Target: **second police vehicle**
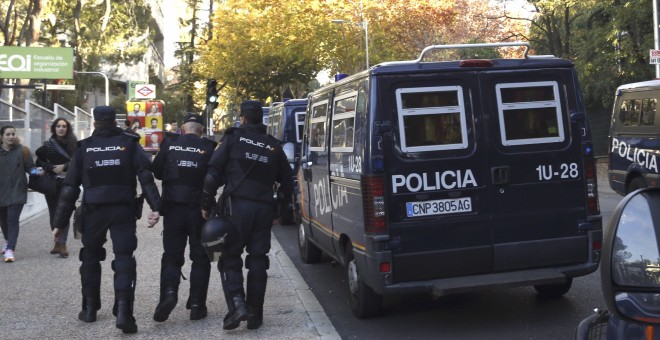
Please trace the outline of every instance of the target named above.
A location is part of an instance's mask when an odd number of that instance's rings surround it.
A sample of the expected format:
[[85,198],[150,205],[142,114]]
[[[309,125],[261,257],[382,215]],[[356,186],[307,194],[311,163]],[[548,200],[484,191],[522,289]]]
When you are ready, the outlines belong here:
[[[303,137],[298,181],[301,216],[298,233],[299,252],[304,263],[317,262],[323,253],[345,266],[352,310],[357,317],[371,317],[381,310],[383,296],[398,293],[427,293],[435,296],[493,286],[514,286],[533,285],[541,295],[559,296],[569,291],[573,278],[594,272],[598,268],[602,231],[591,137],[573,63],[549,56],[530,56],[527,43],[501,43],[497,44],[439,45],[426,47],[417,60],[384,63],[324,87],[310,94]],[[514,46],[524,51],[524,58],[476,59],[449,61],[424,61],[426,53],[456,49]]]
[[614,103],[610,130],[609,179],[610,187],[619,194],[625,195],[640,188],[660,186],[659,182],[660,176],[658,169],[658,158],[660,154],[660,120],[655,120],[657,104],[660,97],[660,80],[647,81],[623,85],[617,89]]
[[[267,132],[284,143],[283,147],[289,159],[293,160],[290,164],[295,175],[298,164],[297,160],[300,154],[300,149],[303,133],[307,103],[307,99],[289,99],[282,102],[276,102],[271,105],[268,117],[267,128]],[[290,204],[283,204],[281,199],[277,201],[277,213],[281,224],[300,223],[299,207],[297,199],[298,193],[296,179],[294,177],[294,197],[288,200]]]

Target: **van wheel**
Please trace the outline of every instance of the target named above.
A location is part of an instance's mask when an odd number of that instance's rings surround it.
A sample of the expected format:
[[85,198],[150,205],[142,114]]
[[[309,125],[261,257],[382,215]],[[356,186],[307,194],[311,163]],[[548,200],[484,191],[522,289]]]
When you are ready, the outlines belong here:
[[317,262],[321,259],[322,252],[317,246],[310,242],[306,234],[304,224],[300,223],[298,228],[298,241],[299,251],[300,257],[303,263],[309,264]]
[[641,177],[634,177],[628,184],[626,188],[626,194],[627,194],[641,188],[646,188],[647,186],[643,178]]
[[346,252],[347,273],[347,277],[350,299],[350,304],[353,314],[358,318],[367,318],[379,314],[382,306],[382,295],[375,293],[373,289],[364,282],[360,274],[355,260],[353,255],[352,248],[349,246]]
[[551,298],[560,297],[569,291],[572,285],[572,278],[568,278],[564,283],[537,285],[534,286],[539,296],[546,298]]

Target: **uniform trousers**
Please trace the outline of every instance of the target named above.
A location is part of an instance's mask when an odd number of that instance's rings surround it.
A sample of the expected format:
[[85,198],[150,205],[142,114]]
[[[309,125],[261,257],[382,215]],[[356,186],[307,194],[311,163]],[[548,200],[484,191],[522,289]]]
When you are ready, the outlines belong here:
[[189,243],[189,258],[192,262],[191,267],[190,280],[191,296],[194,290],[202,290],[201,294],[205,296],[204,292],[208,288],[210,273],[210,261],[201,244],[201,229],[204,223],[199,205],[181,204],[166,202],[163,221],[163,246],[164,250],[161,262],[161,288],[169,287],[178,288],[181,276],[181,269],[185,261],[185,252],[186,244]]
[[84,229],[82,239],[83,247],[80,252],[80,259],[82,263],[80,269],[83,296],[99,292],[101,281],[101,266],[100,261],[104,261],[106,253],[103,245],[107,241],[106,237],[109,230],[114,256],[111,266],[114,272],[114,287],[116,300],[133,300],[136,281],[136,262],[133,254],[137,247],[135,208],[134,204],[86,204],[83,211],[83,221]]
[[[237,230],[235,236],[230,240],[227,248],[218,262],[218,268],[220,272],[225,296],[228,300],[237,295],[245,295],[248,306],[259,307],[263,306],[267,280],[267,270],[269,266],[268,253],[271,246],[271,230],[274,213],[273,204],[232,197],[231,202],[232,215],[228,217]],[[242,271],[243,263],[241,256],[244,248],[247,252],[245,266],[248,270],[246,288],[245,292],[243,285],[244,280]]]

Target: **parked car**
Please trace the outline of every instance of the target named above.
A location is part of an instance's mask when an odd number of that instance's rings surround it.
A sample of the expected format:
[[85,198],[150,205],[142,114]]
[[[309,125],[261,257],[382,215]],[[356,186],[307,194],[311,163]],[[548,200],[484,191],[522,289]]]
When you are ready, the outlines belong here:
[[576,339],[582,340],[605,339],[617,340],[642,339],[660,339],[660,188],[648,188],[635,191],[627,195],[618,205],[613,214],[604,239],[601,272],[601,283],[608,310],[598,311],[581,322],[576,331]]

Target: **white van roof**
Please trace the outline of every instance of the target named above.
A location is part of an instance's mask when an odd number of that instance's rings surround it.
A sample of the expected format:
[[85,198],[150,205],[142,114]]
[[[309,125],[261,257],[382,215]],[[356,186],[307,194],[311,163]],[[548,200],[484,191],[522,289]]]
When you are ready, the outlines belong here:
[[617,89],[617,94],[619,90],[635,89],[639,90],[650,89],[655,89],[660,88],[660,79],[656,79],[654,80],[646,81],[627,84],[620,85]]

